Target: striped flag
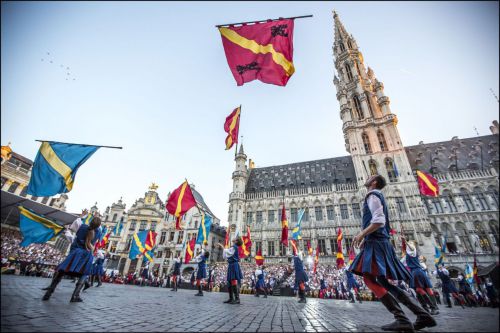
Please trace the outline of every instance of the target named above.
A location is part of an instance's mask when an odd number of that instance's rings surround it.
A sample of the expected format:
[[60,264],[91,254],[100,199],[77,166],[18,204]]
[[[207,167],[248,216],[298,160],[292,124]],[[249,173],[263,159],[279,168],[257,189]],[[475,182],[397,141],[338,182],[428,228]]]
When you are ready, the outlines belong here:
[[255,257],[256,265],[260,266],[264,264],[264,257],[262,256],[261,249],[259,248]]
[[337,239],[337,256],[336,254],[337,259],[336,260],[338,270],[344,266],[344,258],[343,254],[342,245],[343,234],[341,228],[338,228]]
[[283,201],[282,213],[281,222],[282,226],[281,243],[282,243],[286,246],[288,246],[288,221],[286,215],[285,203]]
[[225,239],[224,248],[229,248],[230,246],[230,229],[228,225],[226,232]]
[[421,194],[425,196],[430,196],[437,197],[439,194],[439,189],[438,182],[435,178],[428,174],[424,172],[417,170],[417,177],[419,189]]
[[186,248],[185,256],[185,260],[184,263],[187,264],[190,262],[194,255],[195,243],[195,238],[192,238],[189,242]]
[[240,121],[241,105],[235,109],[233,111],[226,119],[224,126],[224,130],[228,134],[225,140],[226,150],[229,150],[233,145],[238,143],[239,121]]
[[181,230],[180,221],[181,217],[190,209],[196,205],[196,200],[192,192],[191,188],[186,179],[186,181],[173,191],[168,199],[166,206],[167,211],[176,218],[176,230]]
[[319,255],[320,251],[319,244],[316,249],[315,257],[314,258],[313,273],[316,274],[317,268],[317,266],[319,262]]
[[298,252],[296,241],[295,239],[291,239],[290,243],[292,247],[293,253],[293,255],[296,255]]

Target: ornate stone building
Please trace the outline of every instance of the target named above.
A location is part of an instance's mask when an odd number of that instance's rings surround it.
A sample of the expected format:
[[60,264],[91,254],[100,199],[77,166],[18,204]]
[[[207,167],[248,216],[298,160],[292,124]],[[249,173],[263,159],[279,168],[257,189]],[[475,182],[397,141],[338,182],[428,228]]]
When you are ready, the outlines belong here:
[[[104,215],[104,225],[111,229],[119,222],[123,224],[123,228],[120,234],[111,236],[107,249],[111,256],[107,269],[116,269],[122,274],[139,271],[143,264],[143,256],[132,260],[127,257],[131,246],[133,234],[144,230],[154,230],[157,234],[157,246],[154,257],[154,261],[150,266],[154,271],[158,271],[160,275],[169,273],[173,262],[173,258],[181,253],[185,236],[188,240],[192,237],[197,237],[201,216],[197,208],[193,208],[186,213],[183,218],[183,230],[179,231],[175,230],[175,218],[166,211],[164,203],[157,192],[158,185],[152,184],[142,198],[137,199],[130,209],[126,210],[126,206],[121,199],[106,208]],[[222,252],[214,245],[224,241],[225,231],[220,225],[220,221],[211,211],[200,194],[196,191],[195,186],[190,184],[196,199],[206,212],[214,217],[206,249],[211,251],[210,262],[222,260]],[[193,270],[196,264],[192,262],[182,266],[183,272],[186,274]],[[201,248],[197,244],[194,251],[198,254]]]
[[[284,200],[291,230],[296,224],[298,208],[306,209],[302,224],[302,240],[298,245],[305,250],[307,240],[312,240],[312,247],[320,246],[320,262],[335,263],[337,227],[343,228],[345,256],[353,238],[360,230],[362,202],[366,192],[363,184],[371,174],[379,173],[387,179],[388,185],[384,191],[389,207],[392,228],[405,234],[407,239],[416,240],[421,251],[428,259],[428,266],[433,264],[434,246],[441,243],[442,236],[446,236],[448,254],[446,260],[454,274],[463,269],[466,262],[472,263],[472,252],[478,253],[478,265],[483,267],[496,262],[498,253],[498,169],[498,123],[494,124],[491,135],[464,139],[454,138],[449,141],[405,147],[398,132],[396,115],[390,109],[390,99],[384,94],[384,85],[366,64],[355,40],[347,31],[334,11],[334,29],[335,39],[333,47],[335,69],[338,74],[333,80],[337,93],[347,156],[254,169],[251,162],[246,166],[247,158],[242,145],[235,158],[236,166],[233,175],[233,190],[229,197],[228,220],[233,232],[250,226],[253,238],[253,254],[259,247],[268,262],[282,262],[288,250],[281,245],[281,208]],[[441,196],[430,199],[420,195],[416,179],[416,170],[431,172],[439,181]],[[400,252],[400,239],[393,239],[396,249]]]

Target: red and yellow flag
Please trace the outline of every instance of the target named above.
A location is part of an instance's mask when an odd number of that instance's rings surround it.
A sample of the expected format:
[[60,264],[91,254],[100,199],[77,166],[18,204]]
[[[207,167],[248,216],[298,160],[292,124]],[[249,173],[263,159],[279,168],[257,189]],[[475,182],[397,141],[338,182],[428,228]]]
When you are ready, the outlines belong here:
[[245,258],[249,256],[250,255],[251,247],[252,244],[251,239],[250,229],[251,228],[247,227],[247,234],[246,236],[242,236],[242,240],[243,242],[242,246],[238,248],[240,258]]
[[285,203],[283,201],[282,213],[281,222],[282,226],[281,243],[282,243],[286,246],[288,246],[288,223],[286,215]]
[[349,250],[349,263],[348,261],[349,266],[351,265],[355,258],[355,254],[354,249],[352,246]]
[[336,260],[338,270],[344,266],[344,258],[343,254],[342,245],[343,234],[341,228],[338,228],[337,237],[337,252],[336,256],[337,258]]
[[474,255],[473,270],[473,276],[475,283],[476,281],[477,286],[479,286],[481,282],[478,275],[478,269],[477,264],[476,255]]
[[316,249],[316,251],[314,259],[313,269],[313,273],[316,274],[317,270],[317,266],[319,262],[319,257],[320,251],[319,244]]
[[232,26],[219,28],[228,64],[238,86],[257,79],[264,83],[273,84],[280,86],[285,86],[295,70],[293,63],[293,39],[294,19],[282,19],[263,23],[258,23],[251,25],[244,25],[236,27]]
[[292,245],[293,255],[296,255],[298,252],[296,241],[295,239],[291,239],[290,241],[291,247]]
[[166,207],[167,211],[176,218],[176,230],[181,230],[180,221],[181,218],[188,210],[196,205],[196,201],[193,194],[191,189],[187,181],[186,181],[172,192],[167,202]]
[[438,181],[430,175],[424,172],[417,170],[417,177],[419,189],[421,194],[426,196],[430,196],[437,197],[439,194],[439,190]]
[[225,123],[224,124],[224,129],[227,134],[228,132],[228,134],[225,140],[226,148],[226,150],[228,150],[236,143],[238,143],[239,122],[240,120],[241,106],[234,109],[234,110],[226,119]]
[[186,248],[185,259],[184,263],[187,264],[190,262],[194,255],[195,241],[197,240],[193,237],[188,243]]
[[264,257],[262,256],[261,249],[259,248],[255,257],[256,265],[261,266],[264,264]]
[[230,238],[229,239],[230,235],[230,229],[228,225],[226,232],[225,239],[224,248],[229,248],[230,246],[230,240],[229,242]]
[[313,249],[312,249],[310,240],[307,240],[307,250],[309,255],[312,255],[313,253]]

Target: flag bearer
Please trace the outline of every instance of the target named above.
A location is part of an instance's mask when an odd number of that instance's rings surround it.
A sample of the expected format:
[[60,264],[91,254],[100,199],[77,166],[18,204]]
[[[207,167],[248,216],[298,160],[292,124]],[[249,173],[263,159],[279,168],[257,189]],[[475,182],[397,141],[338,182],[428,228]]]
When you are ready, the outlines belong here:
[[81,302],[80,293],[84,285],[84,281],[89,274],[91,274],[93,257],[92,253],[94,249],[92,242],[94,238],[96,229],[101,225],[101,220],[96,215],[89,225],[82,224],[78,230],[71,250],[69,254],[61,264],[57,268],[57,270],[53,277],[51,284],[43,297],[43,300],[49,300],[52,294],[60,281],[65,274],[78,277],[79,279],[76,285],[70,301],[73,302]]
[[206,261],[208,260],[209,256],[209,252],[202,249],[200,254],[196,259],[197,264],[198,262],[198,268],[196,276],[196,284],[198,289],[198,293],[194,295],[196,296],[203,296],[202,285],[202,280],[206,279],[207,278],[206,265]]
[[443,295],[446,300],[448,309],[452,307],[451,299],[450,298],[450,294],[458,301],[462,308],[464,308],[464,302],[458,294],[458,291],[449,276],[449,271],[445,268],[443,264],[440,264],[438,270],[434,272],[442,282],[442,289]]
[[239,236],[233,240],[233,245],[229,248],[225,249],[223,245],[219,243],[217,245],[223,249],[223,258],[228,260],[228,268],[227,277],[229,297],[228,301],[224,301],[224,303],[233,304],[240,304],[239,291],[238,286],[243,278],[243,274],[239,264],[239,260],[238,247],[242,246],[243,243],[241,238]]
[[302,259],[302,252],[301,251],[293,254],[293,268],[295,271],[295,285],[298,289],[299,299],[298,303],[307,303],[306,299],[305,284],[308,280],[308,276],[304,269]]
[[100,287],[102,284],[102,277],[104,274],[104,270],[103,266],[104,260],[104,250],[100,249],[97,252],[95,263],[93,267],[91,282],[92,287],[96,279],[97,281],[97,287]]
[[437,315],[439,312],[432,288],[432,284],[426,274],[422,266],[421,260],[423,257],[418,255],[415,243],[409,240],[406,244],[406,263],[411,271],[412,277],[410,281],[410,287],[416,291],[417,298],[426,311],[429,306],[432,315]]
[[178,282],[177,280],[180,275],[180,269],[182,264],[180,254],[179,257],[178,257],[174,259],[174,263],[172,277],[172,287],[171,291],[177,291],[178,287]]
[[[384,331],[411,331],[422,328],[436,326],[436,322],[430,314],[421,307],[417,300],[413,298],[406,292],[392,284],[387,280],[410,280],[410,274],[398,259],[390,242],[389,232],[391,229],[389,223],[388,209],[382,191],[386,184],[385,178],[379,175],[372,175],[365,184],[368,190],[364,200],[362,223],[363,230],[354,238],[353,245],[359,248],[362,243],[363,247],[352,263],[349,268],[353,273],[362,276],[366,284],[381,302],[394,316],[396,320],[392,323],[381,327]],[[398,301],[408,307],[417,317],[416,322],[412,324],[399,305]]]
[[265,288],[264,275],[264,266],[257,266],[257,268],[255,272],[255,274],[257,281],[255,287],[255,297],[259,297],[259,292],[261,292],[264,294],[264,298],[267,298],[267,292]]
[[[349,295],[350,300],[351,299],[350,303],[355,303],[355,295],[358,299],[359,303],[362,303],[361,296],[360,298],[359,291],[359,285],[351,271],[347,270],[345,272],[347,280],[347,287]],[[353,294],[351,290],[354,290],[354,294]]]

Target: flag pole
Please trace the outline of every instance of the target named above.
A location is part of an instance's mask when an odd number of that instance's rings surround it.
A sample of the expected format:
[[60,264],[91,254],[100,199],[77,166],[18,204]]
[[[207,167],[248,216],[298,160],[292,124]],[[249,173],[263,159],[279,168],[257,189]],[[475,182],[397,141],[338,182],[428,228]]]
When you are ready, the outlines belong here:
[[216,28],[218,28],[226,26],[240,25],[252,23],[261,23],[271,21],[276,21],[281,20],[290,19],[309,18],[314,16],[312,15],[303,15],[301,16],[290,17],[284,18],[272,19],[253,21],[241,22],[237,23],[233,23],[225,24],[215,25]]
[[122,147],[114,146],[96,145],[83,144],[71,143],[55,141],[45,140],[38,140],[38,139],[34,141],[43,142],[61,143],[64,144],[70,144],[84,146],[90,146],[104,148],[121,149],[122,149]]

